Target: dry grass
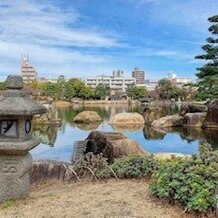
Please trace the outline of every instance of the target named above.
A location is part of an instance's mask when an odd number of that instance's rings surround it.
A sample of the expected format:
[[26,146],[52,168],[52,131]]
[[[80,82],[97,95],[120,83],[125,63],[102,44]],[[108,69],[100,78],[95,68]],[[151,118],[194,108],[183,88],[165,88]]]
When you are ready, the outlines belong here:
[[156,218],[193,217],[190,215],[184,214],[181,208],[162,202],[151,196],[148,188],[148,184],[144,181],[126,180],[119,180],[121,181],[112,180],[106,181],[93,183],[88,181],[86,182],[60,183],[60,182],[46,184],[32,188],[30,195],[28,199],[14,201],[0,205],[0,218],[15,217],[29,217],[34,218],[47,217],[45,218],[56,217],[97,218],[103,217],[106,218],[135,217],[140,218]]

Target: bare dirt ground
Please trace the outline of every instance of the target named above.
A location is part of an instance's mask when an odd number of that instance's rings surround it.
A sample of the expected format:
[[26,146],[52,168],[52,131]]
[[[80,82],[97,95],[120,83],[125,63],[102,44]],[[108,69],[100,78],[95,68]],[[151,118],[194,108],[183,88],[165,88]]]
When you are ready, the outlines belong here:
[[151,196],[148,186],[148,183],[144,181],[128,180],[107,180],[109,181],[97,182],[94,183],[89,181],[83,182],[62,183],[58,182],[52,182],[32,188],[30,193],[30,197],[26,199],[6,202],[0,205],[0,217],[5,218],[9,217],[36,218],[44,217],[48,218],[52,217],[93,218],[123,218],[121,217],[130,218],[159,218],[196,217],[192,215],[184,214],[181,208],[177,206],[173,206],[156,198]]

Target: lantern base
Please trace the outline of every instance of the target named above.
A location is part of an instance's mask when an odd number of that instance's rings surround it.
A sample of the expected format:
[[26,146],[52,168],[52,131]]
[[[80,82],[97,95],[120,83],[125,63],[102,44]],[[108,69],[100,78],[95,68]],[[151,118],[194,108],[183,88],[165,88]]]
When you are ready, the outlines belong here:
[[28,152],[26,155],[22,156],[14,156],[0,155],[0,202],[7,200],[21,198],[28,196],[29,192],[29,177],[28,170],[30,169],[32,162],[32,158],[31,156]]

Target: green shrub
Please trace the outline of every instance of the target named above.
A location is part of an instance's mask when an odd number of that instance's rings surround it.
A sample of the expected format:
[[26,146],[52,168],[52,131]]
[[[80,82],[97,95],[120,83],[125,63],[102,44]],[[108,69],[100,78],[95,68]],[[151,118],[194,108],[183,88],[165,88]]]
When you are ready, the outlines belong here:
[[97,174],[97,172],[102,170],[104,169],[108,166],[107,159],[103,157],[103,153],[95,155],[91,152],[90,152],[85,155],[84,156],[81,160],[74,165],[74,170],[79,174],[85,174],[83,173],[87,171],[88,167],[89,168],[93,171],[94,174]]
[[194,156],[190,158],[174,158],[170,160],[161,161],[159,165],[159,169],[152,175],[152,180],[150,186],[153,194],[159,197],[163,197],[167,198],[171,201],[178,201],[184,205],[188,211],[193,210],[197,212],[206,212],[214,208],[216,204],[215,191],[218,185],[218,155],[216,152],[212,152],[209,146],[205,145],[200,147],[200,157]]
[[151,176],[152,172],[158,167],[158,163],[151,154],[150,156],[130,156],[121,158],[117,160],[113,163],[111,167],[119,178],[139,178]]

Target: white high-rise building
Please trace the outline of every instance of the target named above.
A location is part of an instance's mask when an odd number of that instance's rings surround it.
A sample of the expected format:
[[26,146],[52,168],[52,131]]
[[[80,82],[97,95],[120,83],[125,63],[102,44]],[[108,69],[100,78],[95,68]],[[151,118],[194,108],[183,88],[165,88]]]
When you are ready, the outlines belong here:
[[28,55],[22,55],[22,60],[21,71],[21,75],[23,79],[24,83],[30,83],[36,80],[37,78],[37,73],[34,67],[30,66],[29,63],[29,59]]

